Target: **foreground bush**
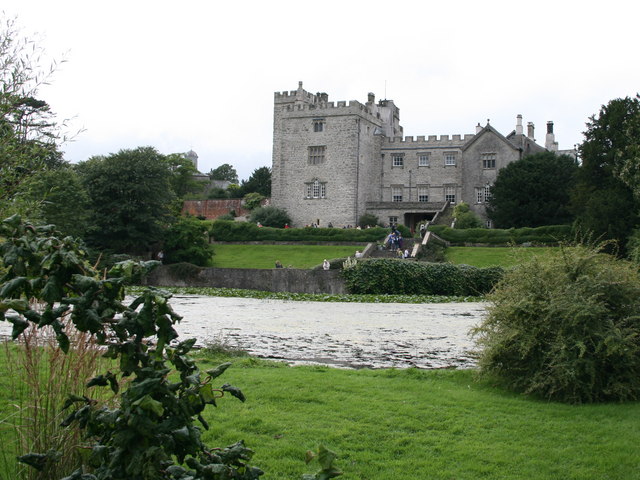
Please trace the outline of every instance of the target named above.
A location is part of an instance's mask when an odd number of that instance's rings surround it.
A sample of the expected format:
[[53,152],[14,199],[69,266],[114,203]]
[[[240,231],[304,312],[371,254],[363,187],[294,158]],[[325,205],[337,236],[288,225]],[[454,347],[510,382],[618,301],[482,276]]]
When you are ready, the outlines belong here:
[[535,257],[505,275],[490,298],[492,303],[487,318],[475,332],[482,350],[480,360],[481,373],[496,376],[512,389],[567,403],[636,400],[640,398],[640,283],[637,266],[586,247],[574,247],[552,257]]
[[370,259],[356,262],[353,266],[343,269],[343,276],[349,293],[360,294],[392,294],[415,295],[448,295],[471,296],[482,295],[488,293],[503,275],[502,267],[479,268],[466,265],[457,265],[446,263],[430,263],[391,259]]

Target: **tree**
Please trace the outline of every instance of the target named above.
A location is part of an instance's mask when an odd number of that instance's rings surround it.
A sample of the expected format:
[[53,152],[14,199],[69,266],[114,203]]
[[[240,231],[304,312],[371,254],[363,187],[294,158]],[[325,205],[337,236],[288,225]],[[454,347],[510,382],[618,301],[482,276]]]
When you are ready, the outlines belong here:
[[237,184],[238,182],[238,177],[237,173],[235,169],[232,165],[228,164],[223,164],[218,167],[209,171],[208,175],[211,180],[217,180],[228,181]]
[[566,155],[557,155],[551,152],[543,152],[527,156],[501,169],[491,189],[491,198],[487,207],[487,214],[497,228],[507,228],[534,227],[570,223],[573,219],[569,206],[572,186],[575,184],[578,166],[574,159]]
[[193,217],[180,217],[167,230],[164,241],[164,250],[166,263],[188,262],[200,266],[207,266],[210,262],[213,255],[214,255],[213,246],[209,244],[208,233],[208,228],[211,224]]
[[636,98],[613,99],[606,105],[602,106],[598,115],[591,116],[587,125],[587,130],[584,134],[585,138],[579,149],[582,162],[578,175],[578,179],[571,198],[571,209],[575,213],[577,225],[583,230],[599,238],[616,240],[622,252],[627,238],[638,223],[638,204],[634,201],[633,190],[621,178],[633,179],[632,161],[629,162],[629,169],[625,168],[628,159],[624,156],[632,151],[635,140],[627,135],[640,114],[640,101]]
[[161,242],[164,228],[170,219],[170,204],[175,197],[171,189],[172,172],[168,161],[152,147],[140,147],[132,150],[123,150],[105,157],[94,157],[78,165],[78,169],[85,187],[89,195],[92,214],[87,240],[94,246],[115,251],[119,253],[144,254],[148,252],[154,244]]
[[250,215],[249,221],[256,223],[260,223],[266,227],[284,228],[285,225],[291,223],[291,219],[285,210],[272,206],[268,206],[264,207],[260,207],[253,210]]
[[473,212],[471,210],[468,204],[464,202],[459,202],[454,208],[453,214],[456,221],[455,226],[456,229],[481,228],[482,226],[482,222],[478,216]]
[[172,190],[180,200],[189,194],[203,191],[204,185],[193,177],[199,173],[192,161],[186,157],[186,154],[180,153],[176,153],[165,156],[172,174],[171,179]]
[[257,192],[247,193],[243,198],[243,202],[245,209],[252,210],[256,208],[260,207],[261,203],[265,197]]
[[358,226],[362,227],[363,228],[370,227],[374,227],[378,225],[379,224],[379,220],[377,216],[373,214],[369,213],[364,213],[366,214],[361,215],[358,221]]
[[40,66],[43,49],[27,38],[21,37],[14,20],[8,19],[0,32],[0,83],[2,87],[0,91],[0,213],[7,212],[19,192],[24,181],[37,172],[58,167],[64,163],[58,146],[65,139],[61,132],[61,125],[56,122],[54,114],[47,103],[37,98],[39,87],[48,81],[55,69],[55,63],[47,70],[42,70]]
[[243,196],[249,193],[255,192],[260,194],[267,198],[271,196],[271,168],[265,166],[254,170],[254,171],[247,181],[243,180],[240,186],[241,194]]

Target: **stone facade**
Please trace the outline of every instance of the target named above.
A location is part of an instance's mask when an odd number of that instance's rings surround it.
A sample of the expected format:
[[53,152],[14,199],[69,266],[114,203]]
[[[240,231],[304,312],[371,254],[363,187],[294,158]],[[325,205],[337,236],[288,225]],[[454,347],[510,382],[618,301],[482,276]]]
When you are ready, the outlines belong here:
[[552,122],[548,122],[545,148],[535,143],[533,124],[529,123],[527,135],[523,134],[522,117],[518,115],[515,130],[505,137],[488,123],[483,127],[477,125],[475,134],[405,137],[399,122],[399,109],[392,100],[382,100],[376,103],[374,95],[369,93],[367,103],[352,101],[329,102],[326,93],[312,94],[304,90],[300,81],[297,91],[275,92],[272,180],[272,204],[287,211],[296,227],[312,224],[340,227],[355,224],[363,213],[372,213],[385,223],[398,223],[414,228],[420,220],[428,220],[447,203],[467,202],[476,214],[486,219],[485,204],[499,169],[527,154],[548,150],[557,151]]

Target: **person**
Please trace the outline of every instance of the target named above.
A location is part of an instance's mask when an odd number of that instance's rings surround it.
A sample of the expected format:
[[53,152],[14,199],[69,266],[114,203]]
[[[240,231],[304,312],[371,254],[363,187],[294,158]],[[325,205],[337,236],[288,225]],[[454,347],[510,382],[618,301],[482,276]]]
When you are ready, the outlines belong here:
[[257,224],[257,225],[260,229],[262,226],[261,222],[258,221]]
[[161,250],[157,253],[156,258],[157,260],[161,262],[163,262],[164,256],[164,254],[162,250]]
[[358,250],[356,250],[355,254],[355,258],[362,258],[363,254]]
[[278,260],[276,260],[275,263],[275,268],[283,268],[283,267],[282,263]]
[[329,270],[330,268],[330,262],[326,259],[324,259],[323,264],[323,269],[325,270]]
[[405,249],[404,252],[404,257],[402,258],[406,259],[409,258],[409,253],[408,249]]
[[333,228],[333,226],[332,222],[329,222],[328,224],[328,228]]
[[285,224],[284,228],[287,229],[288,229],[291,227],[287,224],[289,223],[285,223]]
[[420,226],[420,238],[424,238],[426,227],[424,223],[421,223]]

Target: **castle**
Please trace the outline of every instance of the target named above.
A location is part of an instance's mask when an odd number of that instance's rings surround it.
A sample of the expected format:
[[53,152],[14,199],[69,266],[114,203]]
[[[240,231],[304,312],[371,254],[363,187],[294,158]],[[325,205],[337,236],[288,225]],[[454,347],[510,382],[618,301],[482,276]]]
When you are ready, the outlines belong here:
[[545,146],[538,145],[534,138],[534,125],[529,123],[524,134],[521,114],[517,116],[515,130],[504,137],[488,123],[483,128],[479,123],[474,134],[404,137],[399,121],[399,109],[392,100],[381,100],[376,103],[374,94],[370,93],[367,102],[349,101],[329,102],[327,93],[310,94],[300,82],[297,91],[275,92],[271,205],[287,210],[294,226],[316,224],[322,227],[356,225],[360,216],[366,213],[375,215],[384,224],[403,224],[412,229],[422,220],[429,220],[447,205],[463,201],[490,226],[484,207],[491,194],[491,188],[500,169],[526,155],[548,150],[559,152],[553,131],[553,122],[548,122]]

